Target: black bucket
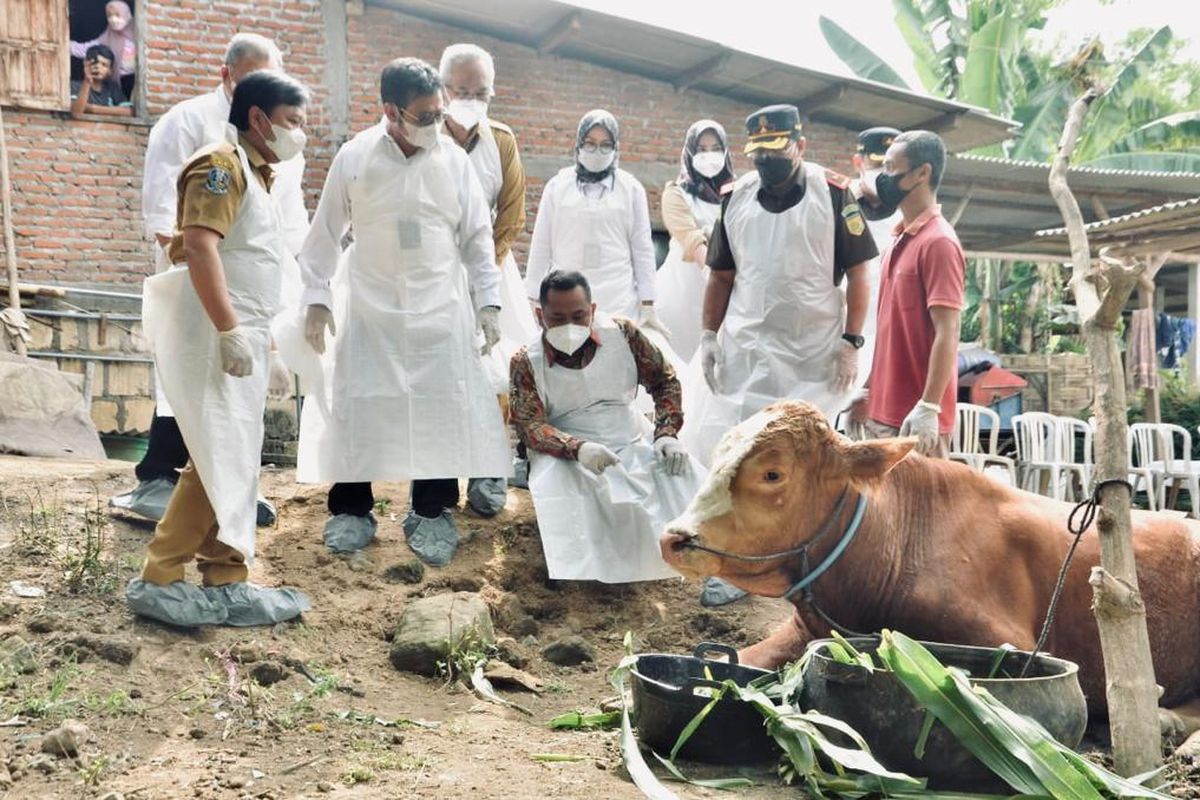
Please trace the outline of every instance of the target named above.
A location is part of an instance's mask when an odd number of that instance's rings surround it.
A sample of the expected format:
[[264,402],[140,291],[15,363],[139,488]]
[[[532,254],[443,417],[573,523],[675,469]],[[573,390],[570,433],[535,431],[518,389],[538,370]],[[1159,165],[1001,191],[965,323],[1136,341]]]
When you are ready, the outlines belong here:
[[[640,654],[632,670],[634,713],[639,740],[661,755],[668,755],[685,727],[711,700],[723,681],[732,680],[740,686],[773,673],[761,669],[737,664],[737,651],[727,645],[701,642],[690,656],[659,654]],[[763,716],[751,705],[728,695],[716,705],[680,750],[679,758],[708,763],[734,765],[753,764],[777,758],[781,751],[766,730]],[[728,661],[711,660],[705,656],[713,652],[727,655]]]
[[[806,710],[814,710],[846,722],[862,736],[877,759],[888,769],[928,778],[930,789],[1004,790],[1006,785],[962,745],[945,726],[937,722],[930,731],[922,759],[913,753],[926,713],[891,671],[876,667],[872,672],[860,665],[839,663],[827,655],[831,639],[813,641],[807,646],[811,656],[804,677],[799,704]],[[1076,664],[1044,654],[1037,655],[1026,678],[1015,678],[1030,654],[1016,649],[1005,654],[999,668],[1000,677],[986,678],[998,651],[992,648],[921,642],[942,664],[967,670],[972,685],[986,688],[999,702],[1039,723],[1057,740],[1071,749],[1078,745],[1086,728],[1087,710]],[[878,637],[849,639],[860,652],[873,653],[881,643]]]

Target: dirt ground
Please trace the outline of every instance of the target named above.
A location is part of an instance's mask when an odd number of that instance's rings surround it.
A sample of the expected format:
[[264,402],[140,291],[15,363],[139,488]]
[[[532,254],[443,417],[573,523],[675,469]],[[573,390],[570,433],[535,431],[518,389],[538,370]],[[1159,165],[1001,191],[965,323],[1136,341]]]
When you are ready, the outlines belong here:
[[[328,554],[319,537],[326,515],[323,488],[296,485],[290,470],[264,470],[264,491],[279,507],[278,525],[261,531],[252,579],[264,585],[294,585],[308,593],[314,607],[300,622],[263,629],[180,630],[133,618],[123,602],[123,586],[137,572],[152,525],[107,513],[107,497],[133,484],[132,464],[116,461],[84,463],[0,457],[0,642],[18,635],[32,650],[31,672],[0,671],[0,798],[275,798],[583,798],[613,800],[642,797],[623,772],[614,731],[553,731],[545,725],[552,716],[595,708],[615,695],[606,676],[622,655],[622,636],[632,630],[640,652],[688,652],[698,641],[715,640],[738,646],[762,637],[790,613],[784,602],[754,597],[715,611],[698,606],[696,585],[678,581],[617,588],[586,584],[548,586],[529,495],[513,489],[506,510],[490,521],[461,508],[456,517],[466,540],[448,568],[427,570],[419,584],[402,584],[387,568],[413,560],[400,531],[408,487],[396,483],[377,487],[379,538],[363,555],[348,559]],[[530,714],[481,701],[455,683],[397,672],[388,661],[389,639],[408,600],[450,590],[479,591],[493,610],[498,636],[511,636],[505,650],[545,684],[540,694],[501,691]],[[684,765],[692,778],[745,775],[756,785],[735,795],[750,800],[801,797],[802,791],[782,785],[771,767],[736,770]],[[39,753],[42,736],[68,718],[82,721],[89,730],[77,760]],[[596,661],[571,668],[556,666],[540,657],[541,647],[569,634],[585,637],[595,648]],[[1173,759],[1168,770],[1176,796],[1200,798],[1200,757]],[[671,783],[681,798],[720,797],[724,792]],[[18,598],[9,585],[13,580],[45,590],[45,597]],[[514,596],[533,619],[514,620],[510,607]],[[570,756],[573,760],[539,761],[540,754]]]
[[[7,796],[15,798],[100,798],[115,791],[127,798],[637,798],[642,795],[623,774],[614,731],[552,731],[545,722],[559,713],[593,708],[614,695],[606,676],[622,655],[623,633],[633,631],[640,652],[685,652],[704,639],[740,645],[763,635],[789,614],[782,602],[754,597],[715,611],[698,606],[696,585],[679,581],[620,588],[575,584],[549,588],[528,493],[511,489],[507,509],[491,521],[460,509],[457,523],[468,539],[448,568],[427,570],[420,584],[393,583],[384,575],[388,567],[413,560],[400,531],[408,490],[400,484],[377,486],[379,535],[362,560],[329,555],[319,537],[326,515],[323,488],[296,485],[289,470],[264,470],[264,491],[280,509],[277,526],[259,531],[258,558],[251,578],[262,585],[296,585],[309,595],[314,607],[300,622],[269,629],[179,630],[133,618],[123,602],[123,586],[137,571],[151,525],[107,514],[107,498],[132,484],[132,465],[120,461],[84,463],[0,457],[0,642],[15,634],[31,646],[36,664],[32,674],[0,674],[0,734],[0,797],[6,766],[16,778]],[[496,612],[515,594],[536,623],[536,640],[510,645],[545,684],[543,693],[501,692],[533,713],[500,708],[442,680],[397,673],[388,660],[389,636],[410,598],[451,590],[479,591]],[[78,761],[39,754],[41,737],[68,717],[83,722],[90,730]],[[595,646],[596,660],[570,669],[542,660],[541,646],[575,633]],[[766,769],[743,771],[760,785],[738,795],[752,800],[798,796]],[[263,662],[283,666],[284,680],[264,688],[250,677]],[[8,585],[15,580],[46,589],[43,598],[17,598]],[[714,797],[714,791],[679,785],[680,797]],[[542,762],[531,756],[550,753],[579,757],[573,761]],[[88,555],[88,538],[104,538],[101,552]],[[506,634],[504,613],[494,613],[500,637]],[[696,776],[729,775],[695,768]]]

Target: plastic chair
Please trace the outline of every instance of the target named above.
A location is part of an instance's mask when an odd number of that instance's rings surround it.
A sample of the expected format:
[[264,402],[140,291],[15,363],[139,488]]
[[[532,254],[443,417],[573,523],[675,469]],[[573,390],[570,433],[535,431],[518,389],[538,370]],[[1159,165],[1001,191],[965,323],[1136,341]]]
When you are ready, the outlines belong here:
[[[1017,485],[1017,477],[1016,466],[1012,459],[998,454],[998,439],[1000,420],[998,413],[988,407],[958,402],[956,406],[956,422],[952,437],[950,460],[961,461],[977,471],[986,473],[988,464],[995,464],[1005,469],[1013,486]],[[982,429],[981,423],[985,417],[989,422],[987,447],[984,447],[981,437]]]
[[1151,423],[1135,423],[1129,426],[1127,442],[1129,458],[1128,474],[1135,496],[1140,486],[1145,492],[1150,510],[1157,510],[1159,506],[1157,501],[1159,486],[1163,477],[1161,466],[1154,467],[1157,452],[1159,435],[1156,430],[1156,425]]
[[1014,435],[1017,447],[1017,466],[1020,488],[1041,494],[1044,478],[1051,496],[1058,501],[1064,499],[1066,485],[1072,475],[1084,476],[1078,465],[1067,464],[1060,454],[1060,428],[1056,416],[1043,412],[1029,412],[1013,416]]
[[[1088,495],[1094,470],[1093,451],[1094,429],[1089,423],[1073,417],[1057,416],[1055,420],[1057,434],[1059,458],[1070,473],[1067,477],[1072,499],[1080,499]],[[1082,460],[1076,460],[1076,443],[1078,434],[1082,434],[1083,442]],[[1079,476],[1079,493],[1074,492],[1074,483],[1069,479],[1074,476]]]
[[[1187,490],[1192,508],[1190,514],[1193,518],[1200,517],[1200,509],[1196,508],[1200,500],[1200,465],[1192,461],[1192,441],[1190,433],[1181,426],[1165,423],[1154,424],[1160,445],[1158,456],[1150,465],[1161,471],[1159,486],[1158,503],[1160,508],[1173,508],[1180,490]],[[1171,491],[1170,503],[1168,505],[1166,492],[1169,487]],[[1176,450],[1177,442],[1182,446]]]

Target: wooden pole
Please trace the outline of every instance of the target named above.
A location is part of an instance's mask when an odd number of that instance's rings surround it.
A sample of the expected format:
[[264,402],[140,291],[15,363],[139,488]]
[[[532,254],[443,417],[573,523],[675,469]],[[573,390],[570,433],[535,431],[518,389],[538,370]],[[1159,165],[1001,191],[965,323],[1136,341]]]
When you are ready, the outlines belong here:
[[[1140,278],[1138,284],[1138,305],[1140,309],[1149,311],[1152,319],[1154,318],[1155,302],[1155,280],[1158,272],[1167,259],[1169,254],[1162,254],[1147,258],[1145,273]],[[1157,384],[1144,389],[1144,409],[1146,421],[1152,423],[1161,423],[1161,392]],[[1150,333],[1156,360],[1157,352],[1156,331],[1152,325]]]
[[15,243],[12,220],[12,208],[8,153],[6,145],[5,130],[2,110],[0,110],[0,208],[3,214],[3,230],[9,291],[8,296],[9,308],[4,312],[5,318],[1,327],[11,332],[15,328],[15,334],[11,335],[14,349],[18,355],[25,356],[27,351],[23,331],[28,328],[21,311]]
[[[1106,676],[1106,693],[1115,768],[1118,773],[1129,776],[1153,770],[1161,764],[1160,731],[1157,714],[1157,692],[1142,598],[1139,591],[1133,548],[1129,490],[1113,483],[1101,490],[1097,525],[1101,547],[1101,565],[1092,569],[1093,609],[1099,630]],[[1127,480],[1127,408],[1124,378],[1115,326],[1146,265],[1105,257],[1092,261],[1081,209],[1066,180],[1069,162],[1091,103],[1103,93],[1095,86],[1072,104],[1049,178],[1049,187],[1067,227],[1073,266],[1071,281],[1087,351],[1094,367],[1096,422],[1096,481]]]

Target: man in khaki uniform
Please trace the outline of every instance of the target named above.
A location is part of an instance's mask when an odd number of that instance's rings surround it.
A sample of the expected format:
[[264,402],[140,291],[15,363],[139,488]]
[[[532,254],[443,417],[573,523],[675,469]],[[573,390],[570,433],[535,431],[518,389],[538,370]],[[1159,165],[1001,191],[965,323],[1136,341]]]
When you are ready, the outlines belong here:
[[[273,164],[299,155],[304,145],[303,123],[307,89],[280,73],[261,71],[244,78],[234,91],[225,141],[205,146],[184,165],[179,180],[175,232],[167,251],[173,267],[145,281],[143,317],[165,394],[171,405],[190,456],[151,541],[141,575],[129,582],[126,596],[134,613],[176,625],[222,624],[247,625],[271,624],[294,617],[309,607],[307,599],[294,589],[267,589],[247,583],[248,563],[254,559],[256,505],[263,412],[267,393],[286,393],[291,377],[272,347],[269,326],[279,304],[285,248],[281,218],[271,192]],[[194,558],[201,573],[204,589],[185,582],[185,565]]]

